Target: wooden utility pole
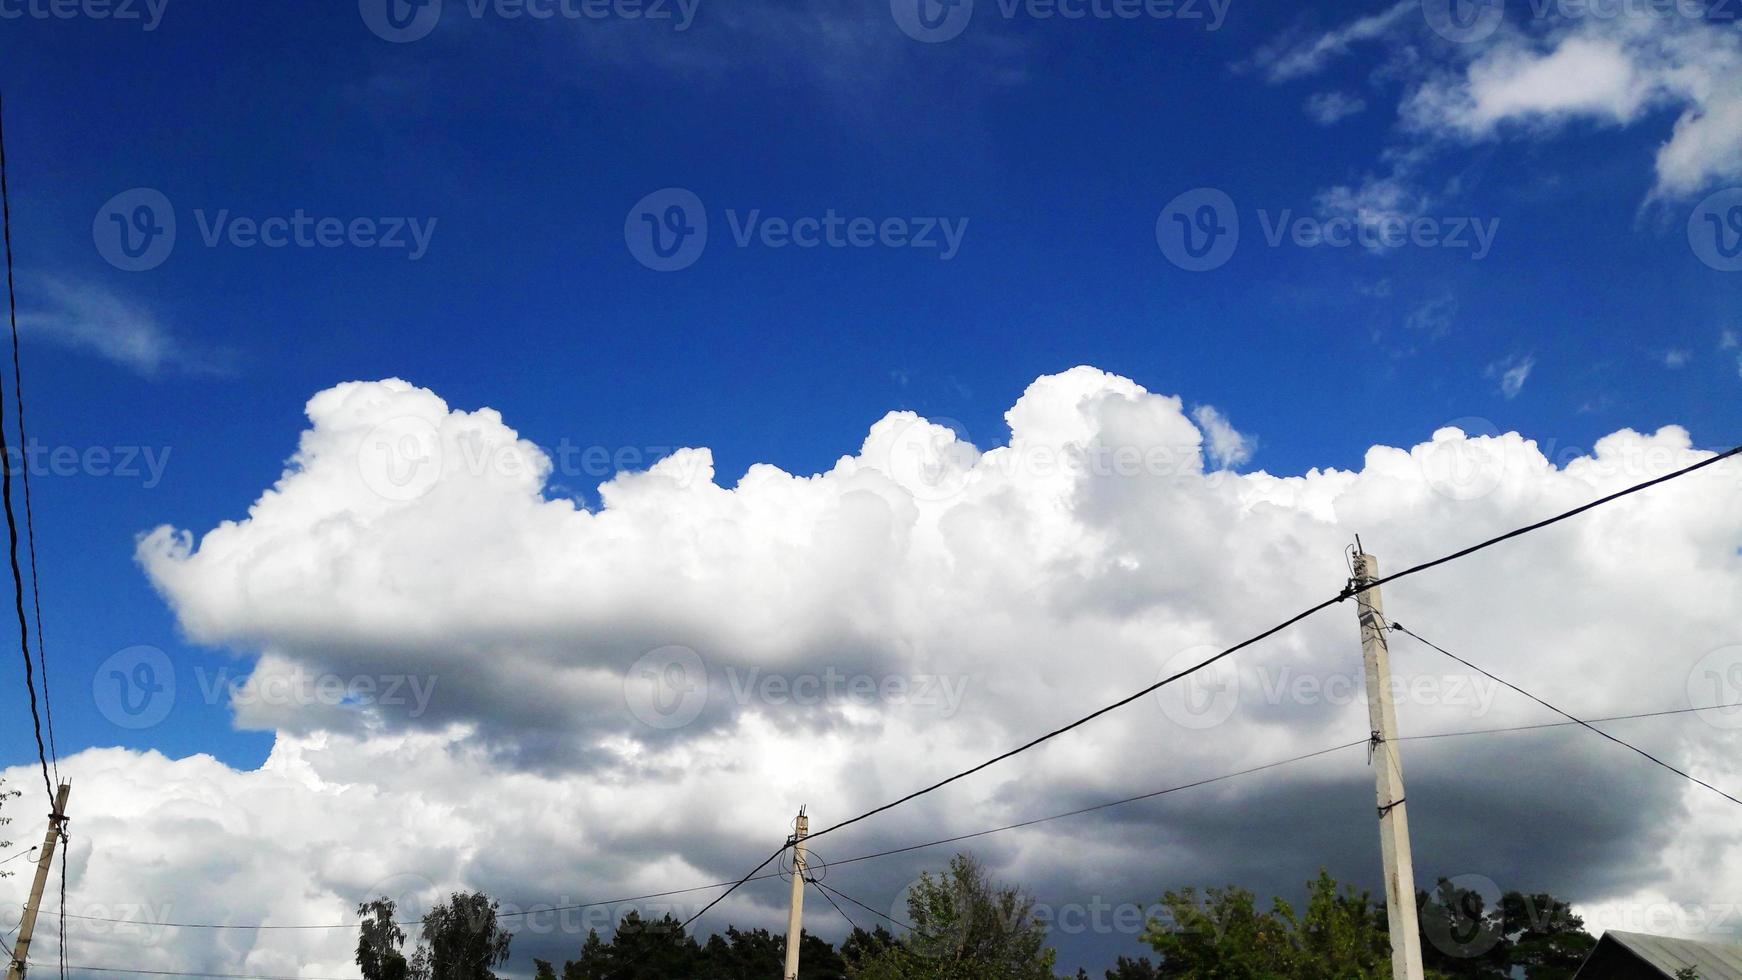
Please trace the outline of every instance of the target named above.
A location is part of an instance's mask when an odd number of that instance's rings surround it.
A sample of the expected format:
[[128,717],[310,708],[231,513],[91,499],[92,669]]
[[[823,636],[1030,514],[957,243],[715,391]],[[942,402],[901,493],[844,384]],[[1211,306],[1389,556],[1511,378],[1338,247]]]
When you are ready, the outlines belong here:
[[1378,588],[1364,588],[1378,577],[1377,559],[1361,551],[1358,539],[1353,562],[1353,585],[1361,590],[1357,595],[1371,731],[1370,760],[1375,776],[1394,980],[1424,980],[1411,849],[1401,764],[1397,746],[1396,719],[1383,609]]
[[799,967],[799,955],[802,936],[802,913],[807,871],[806,850],[804,842],[808,835],[808,818],[802,806],[794,826],[794,832],[791,839],[793,849],[791,898],[785,955],[784,980],[796,980]]
[[27,967],[27,956],[41,904],[42,897],[55,854],[56,845],[63,837],[67,803],[70,792],[70,783],[63,782],[59,786],[38,861],[29,900],[22,913],[18,936],[7,971],[6,980],[23,980]]

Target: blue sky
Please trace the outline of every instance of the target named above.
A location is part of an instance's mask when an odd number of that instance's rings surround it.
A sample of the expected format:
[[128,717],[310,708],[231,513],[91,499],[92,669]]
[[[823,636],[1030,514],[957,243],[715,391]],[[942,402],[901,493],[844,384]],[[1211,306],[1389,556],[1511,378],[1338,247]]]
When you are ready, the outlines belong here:
[[[183,664],[245,669],[257,652],[190,644],[134,559],[135,537],[161,524],[202,531],[241,517],[294,453],[308,397],[343,381],[401,377],[466,410],[489,406],[532,442],[658,455],[675,446],[710,446],[728,487],[755,461],[810,474],[857,450],[869,425],[895,408],[950,421],[983,450],[1008,438],[1002,414],[1036,377],[1086,363],[1223,413],[1257,448],[1242,470],[1357,469],[1370,445],[1413,446],[1453,419],[1483,419],[1564,452],[1623,427],[1687,426],[1697,447],[1729,446],[1742,434],[1741,274],[1703,262],[1687,231],[1715,194],[1742,181],[1718,172],[1676,185],[1653,163],[1688,103],[1659,93],[1625,109],[1557,109],[1436,132],[1404,121],[1424,63],[1459,64],[1458,46],[1411,23],[1353,37],[1295,75],[1276,70],[1282,52],[1388,7],[1233,1],[1219,29],[1177,19],[1042,19],[981,0],[961,36],[931,44],[906,36],[886,4],[754,0],[727,8],[703,0],[686,29],[647,20],[507,17],[451,0],[427,38],[394,44],[372,33],[355,5],[167,3],[158,24],[27,15],[0,22],[1,60],[30,435],[47,446],[115,449],[117,474],[96,463],[35,471],[37,529],[59,751],[117,745],[258,766],[273,735],[234,731],[229,705],[184,697],[161,726],[130,732],[106,721],[91,696],[93,671],[118,649],[151,644]],[[1283,215],[1330,221],[1339,189],[1451,229],[1491,227],[1491,248],[1270,245],[1265,230]],[[960,228],[959,248],[773,246],[733,235],[753,211],[759,220],[843,217]],[[201,234],[219,216],[259,221],[298,214],[391,227],[408,218],[428,233],[427,250],[358,246],[269,248]],[[667,187],[692,191],[709,221],[708,245],[692,266],[664,273],[642,265],[625,239],[641,201]],[[1240,244],[1224,265],[1198,273],[1175,265],[1157,239],[1169,202],[1199,187],[1223,191],[1240,223]],[[160,191],[178,224],[173,250],[155,267],[128,272],[103,257],[106,207],[134,187]],[[4,764],[32,756],[22,712],[5,712]],[[609,472],[581,469],[555,489],[589,500]],[[0,685],[20,686],[17,657],[0,660]]]

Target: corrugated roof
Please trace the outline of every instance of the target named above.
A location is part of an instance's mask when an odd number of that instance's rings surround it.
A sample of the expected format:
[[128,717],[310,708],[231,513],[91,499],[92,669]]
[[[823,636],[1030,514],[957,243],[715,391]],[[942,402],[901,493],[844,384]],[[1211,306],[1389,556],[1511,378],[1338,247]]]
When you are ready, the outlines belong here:
[[1604,934],[1604,940],[1613,940],[1669,977],[1688,967],[1695,967],[1701,980],[1742,980],[1742,945],[1726,944],[1672,938],[1639,933],[1609,931]]

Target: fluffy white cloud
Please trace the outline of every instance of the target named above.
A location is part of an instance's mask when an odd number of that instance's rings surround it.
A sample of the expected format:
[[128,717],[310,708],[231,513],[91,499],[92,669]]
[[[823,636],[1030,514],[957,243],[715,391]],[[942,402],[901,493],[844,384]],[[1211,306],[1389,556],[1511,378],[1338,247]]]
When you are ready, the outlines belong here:
[[1452,44],[1433,36],[1417,2],[1406,2],[1312,37],[1283,39],[1261,50],[1255,61],[1275,83],[1315,74],[1360,43],[1388,44],[1394,54],[1374,76],[1381,81],[1404,80],[1400,114],[1406,139],[1428,146],[1486,140],[1508,135],[1544,135],[1580,119],[1618,126],[1651,124],[1657,109],[1676,115],[1655,158],[1655,198],[1682,199],[1742,174],[1742,25],[1731,19],[1693,17],[1680,8],[1672,12],[1631,6],[1610,16],[1576,15],[1571,7],[1531,5],[1531,15],[1501,22],[1491,34]]
[[[140,539],[138,559],[195,640],[262,653],[253,678],[235,693],[239,721],[278,731],[272,759],[258,772],[116,749],[63,759],[79,790],[72,904],[145,903],[145,918],[270,923],[344,921],[355,902],[383,890],[424,900],[445,887],[482,887],[512,905],[611,898],[734,878],[778,844],[794,808],[808,802],[819,827],[890,799],[1126,694],[1341,588],[1354,533],[1392,570],[1704,457],[1681,428],[1613,434],[1586,451],[1449,427],[1414,448],[1373,447],[1357,471],[1317,469],[1293,476],[1206,470],[1203,456],[1245,445],[1222,421],[1100,370],[1080,368],[1036,381],[1008,413],[1009,443],[983,451],[911,413],[889,414],[827,472],[804,476],[759,464],[725,487],[699,448],[605,484],[597,510],[545,494],[562,463],[524,440],[493,410],[462,411],[403,381],[344,384],[316,395],[293,462],[242,519],[194,536],[162,527]],[[1742,525],[1734,463],[1387,589],[1390,615],[1568,708],[1598,715],[1684,706],[1738,636]],[[1471,873],[1630,909],[1653,895],[1713,904],[1742,886],[1742,839],[1688,785],[1583,732],[1413,742],[1406,749],[1420,875]],[[1222,679],[1135,704],[1043,748],[817,844],[829,861],[1064,810],[1355,739],[1367,732],[1353,610],[1340,606],[1230,660]],[[1049,904],[1150,901],[1166,887],[1230,882],[1287,890],[1321,868],[1371,884],[1377,867],[1370,776],[1357,751],[1259,777],[974,842],[974,848]],[[349,976],[347,932],[113,932],[75,922],[79,962],[315,976]],[[1543,720],[1542,711],[1399,639],[1395,667],[1409,685],[1402,722],[1413,733]],[[1630,724],[1625,732],[1720,784],[1735,785],[1736,729],[1686,717]],[[880,907],[946,850],[839,868],[833,884]],[[427,700],[320,696],[297,676],[417,677],[431,684]],[[515,963],[574,954],[587,921],[525,922]],[[751,886],[704,923],[778,924],[784,885]],[[1135,934],[1056,935],[1073,957],[1135,950]]]

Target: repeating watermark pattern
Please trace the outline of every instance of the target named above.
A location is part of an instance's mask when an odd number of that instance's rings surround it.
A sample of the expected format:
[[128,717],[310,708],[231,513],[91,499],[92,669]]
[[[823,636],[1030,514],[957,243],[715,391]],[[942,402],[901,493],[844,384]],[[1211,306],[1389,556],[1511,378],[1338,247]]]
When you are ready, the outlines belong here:
[[[928,877],[931,890],[940,887],[947,889],[958,914],[922,933],[908,933],[905,938],[915,951],[927,956],[946,957],[955,955],[975,928],[975,915],[1004,915],[1006,928],[1020,924],[1014,918],[1019,911],[1028,923],[1039,927],[1050,935],[1075,936],[1140,936],[1154,923],[1168,920],[1168,909],[1158,901],[1147,905],[1124,901],[1117,902],[1095,893],[1078,902],[1052,903],[1037,901],[1020,908],[979,904],[950,877],[933,875]],[[913,925],[909,899],[917,891],[925,895],[928,878],[922,877],[899,889],[890,907],[890,919]]]
[[1742,729],[1742,691],[1742,643],[1716,649],[1701,658],[1690,672],[1686,683],[1691,707],[1706,709],[1697,712],[1698,717],[1715,727],[1728,730]]
[[847,672],[830,665],[818,670],[791,673],[727,667],[716,682],[702,657],[691,648],[676,645],[657,648],[639,657],[623,674],[624,701],[632,716],[647,727],[663,731],[677,730],[695,722],[710,703],[729,703],[741,709],[755,706],[846,707],[908,706],[930,709],[943,719],[954,717],[960,710],[971,680],[964,675]]
[[54,20],[59,21],[86,20],[122,23],[136,25],[144,32],[154,32],[162,22],[169,0],[0,0],[0,20]]
[[938,503],[958,497],[979,478],[1007,482],[1017,477],[1045,480],[1061,477],[1073,481],[1108,479],[1166,479],[1190,477],[1212,488],[1235,475],[1230,469],[1205,470],[1201,446],[1094,442],[1067,444],[1061,447],[1035,443],[1010,444],[982,454],[971,442],[965,426],[954,418],[915,418],[866,456],[866,465],[889,476],[919,500]]
[[[998,16],[1007,21],[1022,19],[1045,23],[1055,21],[1126,21],[1175,22],[1196,26],[1208,32],[1218,31],[1225,23],[1231,0],[994,0],[990,3],[980,0],[980,7],[995,9]],[[976,0],[890,0],[891,15],[898,27],[909,37],[925,43],[939,43],[955,39],[967,29],[975,14]]]
[[1581,913],[1589,927],[1607,930],[1635,931],[1659,935],[1710,936],[1732,943],[1738,934],[1742,934],[1742,907],[1734,903],[1691,903],[1663,901],[1659,902],[1615,902],[1581,906]]
[[[767,215],[760,208],[746,211],[726,209],[724,213],[732,244],[738,248],[793,249],[904,249],[933,252],[940,261],[950,261],[960,253],[970,220],[966,217],[916,216],[875,217],[842,215],[831,207],[822,213],[792,217]],[[686,269],[700,259],[709,241],[710,218],[700,198],[690,190],[674,187],[652,192],[633,205],[625,219],[624,234],[629,253],[640,263],[653,271],[670,272]]]
[[653,271],[669,272],[682,270],[694,264],[705,250],[708,239],[708,215],[699,197],[688,189],[672,187],[659,190],[646,195],[631,208],[625,220],[624,235],[629,251],[642,264]]
[[162,649],[147,645],[137,645],[120,650],[104,660],[93,674],[92,683],[93,701],[102,715],[118,727],[135,730],[153,727],[166,719],[176,701],[176,681],[173,665]]
[[226,667],[211,672],[202,666],[195,667],[196,682],[204,703],[211,704],[226,702],[237,708],[261,706],[286,707],[373,707],[404,708],[403,717],[417,719],[425,713],[435,692],[437,677],[433,675],[393,674],[342,676],[336,673],[310,671],[298,665],[288,673],[244,674],[235,675]]
[[[1373,253],[1407,247],[1465,252],[1475,261],[1489,256],[1499,232],[1499,217],[1411,215],[1360,210],[1353,214],[1329,216],[1298,213],[1290,207],[1277,210],[1258,208],[1255,214],[1264,244],[1270,248],[1294,247],[1307,250],[1360,248]],[[1158,246],[1171,263],[1186,271],[1203,272],[1220,268],[1232,258],[1241,240],[1241,217],[1232,197],[1217,188],[1197,188],[1176,196],[1158,214],[1155,231]]]
[[1231,259],[1238,245],[1240,234],[1238,210],[1229,194],[1215,188],[1196,188],[1176,196],[1158,215],[1155,232],[1158,245],[1170,262],[1187,271],[1200,272],[1219,268]]
[[93,239],[100,255],[113,266],[124,271],[134,272],[152,269],[162,264],[173,250],[177,236],[176,215],[167,197],[158,190],[141,187],[124,191],[110,198],[98,211],[93,221]]
[[[1417,451],[1417,459],[1426,483],[1438,494],[1462,502],[1486,497],[1503,485],[1510,463],[1497,439],[1503,435],[1494,422],[1482,417],[1464,417],[1447,422],[1437,430],[1433,441]],[[1657,441],[1608,448],[1600,457],[1591,448],[1575,444],[1564,444],[1556,437],[1534,440],[1535,449],[1548,464],[1561,471],[1578,460],[1580,476],[1598,483],[1637,483],[1678,469],[1689,464],[1688,451]],[[1467,437],[1461,439],[1445,430],[1459,428]]]
[[407,502],[426,496],[445,476],[462,474],[473,479],[491,476],[510,478],[538,472],[553,480],[577,479],[604,480],[625,472],[643,471],[663,462],[661,472],[681,486],[689,486],[709,472],[705,455],[680,456],[677,446],[626,446],[584,445],[565,437],[552,446],[538,446],[511,440],[488,440],[475,432],[466,432],[447,442],[436,425],[423,417],[409,416],[392,418],[374,427],[359,443],[356,460],[360,476],[369,490],[390,501]]
[[[126,941],[129,945],[152,947],[163,941],[174,927],[168,924],[175,919],[172,903],[132,902],[82,902],[70,894],[66,910],[69,918],[68,931],[79,938],[113,938]],[[24,906],[16,901],[0,902],[0,934],[9,934],[17,929]]]
[[[398,417],[377,425],[364,438],[358,450],[357,464],[364,484],[377,495],[392,501],[406,502],[420,498],[431,490],[441,478],[444,455],[441,434],[434,424],[420,417]],[[518,459],[518,454],[509,453],[510,459]]]
[[[200,242],[207,248],[326,249],[348,248],[403,252],[410,261],[419,261],[427,254],[438,219],[394,216],[345,218],[311,215],[300,207],[286,215],[252,216],[235,214],[227,208],[210,211],[198,207],[193,212]],[[93,238],[100,255],[118,269],[133,272],[152,270],[167,261],[177,242],[177,219],[174,207],[164,193],[152,188],[134,188],[111,197],[98,211],[93,221]]]
[[1733,187],[1710,194],[1694,208],[1687,225],[1687,234],[1692,252],[1707,266],[1720,272],[1742,272],[1742,187]]
[[1431,29],[1445,39],[1462,44],[1477,43],[1493,36],[1505,19],[1505,0],[1421,0],[1421,8],[1424,18]]
[[[1366,679],[1362,671],[1318,672],[1286,666],[1252,665],[1237,666],[1225,658],[1160,688],[1154,695],[1164,714],[1183,729],[1200,730],[1214,728],[1229,720],[1241,705],[1285,705],[1345,707],[1367,703]],[[1390,679],[1390,693],[1394,703],[1461,708],[1474,718],[1488,714],[1503,688],[1496,680],[1473,674],[1394,674]],[[1211,646],[1196,646],[1180,651],[1158,671],[1157,681],[1172,677],[1214,657],[1221,649]]]
[[[1477,417],[1467,417],[1451,421],[1437,431],[1435,439],[1418,453],[1418,464],[1427,483],[1436,493],[1455,501],[1468,501],[1485,497],[1499,487],[1504,479],[1507,463],[1505,455],[1496,445],[1480,440],[1500,436],[1498,428],[1492,421]],[[1449,435],[1440,438],[1439,433],[1454,427],[1466,435],[1461,439]]]
[[[1678,19],[1711,23],[1735,22],[1742,11],[1742,3],[1737,0],[1521,0],[1514,0],[1511,7],[1532,20],[1561,22],[1586,20],[1609,21],[1624,19],[1655,20]],[[1506,0],[1421,0],[1421,10],[1428,25],[1443,38],[1461,44],[1473,44],[1491,39],[1505,22],[1509,5]]]
[[[463,0],[464,13],[474,21],[486,20],[548,22],[644,21],[667,26],[674,32],[685,32],[694,24],[701,0]],[[435,30],[444,15],[444,0],[359,0],[359,12],[365,24],[376,36],[393,43],[407,43],[423,39]]]
[[[239,708],[260,706],[297,707],[406,708],[405,717],[418,718],[429,708],[438,681],[434,675],[388,674],[341,675],[331,672],[316,672],[297,666],[287,673],[235,674],[225,667],[212,672],[199,665],[193,670],[200,700],[207,705],[227,704]],[[171,660],[160,648],[140,644],[116,652],[99,665],[92,678],[92,697],[100,713],[114,725],[131,730],[150,728],[166,720],[178,699],[177,673]]]
[[82,476],[139,480],[144,489],[153,489],[161,483],[171,454],[171,446],[93,446],[47,445],[32,437],[22,449],[10,446],[6,449],[7,460],[15,472],[24,468],[34,476],[61,478]]

